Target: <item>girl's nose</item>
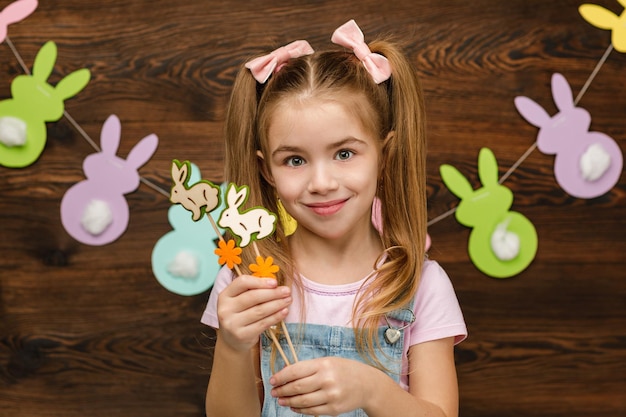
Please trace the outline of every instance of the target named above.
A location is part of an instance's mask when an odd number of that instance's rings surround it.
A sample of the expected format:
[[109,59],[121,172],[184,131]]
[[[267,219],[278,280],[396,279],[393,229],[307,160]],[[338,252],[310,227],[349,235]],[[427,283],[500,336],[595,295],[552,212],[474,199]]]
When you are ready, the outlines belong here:
[[326,164],[318,164],[313,166],[312,165],[311,176],[309,181],[308,190],[310,193],[325,194],[338,188],[339,183],[331,167]]

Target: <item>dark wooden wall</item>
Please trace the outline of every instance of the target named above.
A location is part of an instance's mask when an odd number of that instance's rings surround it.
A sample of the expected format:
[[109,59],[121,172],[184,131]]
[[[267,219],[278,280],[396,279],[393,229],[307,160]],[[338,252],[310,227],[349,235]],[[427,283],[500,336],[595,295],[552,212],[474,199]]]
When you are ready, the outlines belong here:
[[[140,174],[167,190],[171,159],[189,159],[199,165],[205,178],[221,182],[223,152],[221,137],[224,107],[236,69],[249,55],[303,37],[317,48],[327,47],[333,29],[354,16],[369,40],[376,31],[398,33],[419,69],[427,97],[429,120],[429,216],[433,218],[456,205],[457,200],[442,184],[437,167],[445,162],[455,165],[477,185],[476,160],[479,148],[489,146],[496,154],[502,175],[535,140],[536,130],[521,118],[512,104],[516,95],[530,96],[554,113],[549,77],[556,71],[565,74],[576,96],[610,43],[610,33],[591,26],[578,15],[579,0],[518,0],[284,1],[42,0],[38,10],[26,20],[9,28],[9,36],[29,68],[43,42],[54,39],[60,51],[51,82],[80,67],[90,68],[93,77],[85,90],[67,102],[67,112],[97,141],[103,121],[113,113],[122,119],[122,156],[145,135],[156,132],[160,139],[159,149]],[[86,246],[73,240],[60,225],[60,200],[69,187],[83,179],[82,160],[94,151],[65,118],[49,125],[47,147],[37,163],[22,169],[0,168],[0,417],[204,416],[204,393],[210,370],[212,332],[198,322],[209,293],[185,298],[166,291],[152,276],[150,257],[155,242],[172,228],[167,221],[168,199],[144,185],[128,197],[131,213],[128,230],[117,242],[101,247]],[[535,151],[505,183],[516,194],[513,208],[533,221],[539,236],[539,251],[530,268],[514,278],[499,280],[483,276],[468,259],[467,247],[468,230],[450,217],[431,226],[432,256],[445,267],[455,284],[471,337],[457,348],[462,417],[548,416],[552,417],[626,416],[626,219],[626,178],[607,194],[591,200],[574,199],[559,188],[553,177],[553,157]],[[626,87],[624,80],[625,55],[613,51],[579,104],[592,113],[592,128],[610,135],[625,150]],[[10,80],[23,72],[6,43],[0,45],[0,98],[10,97]],[[596,1],[619,14],[623,9],[615,0]],[[0,0],[0,9],[10,1]]]

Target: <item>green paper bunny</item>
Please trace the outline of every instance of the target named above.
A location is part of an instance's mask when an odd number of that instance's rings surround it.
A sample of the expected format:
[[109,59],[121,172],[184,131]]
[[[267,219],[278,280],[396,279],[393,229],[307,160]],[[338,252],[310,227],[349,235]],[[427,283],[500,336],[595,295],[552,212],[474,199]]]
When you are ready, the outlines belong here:
[[53,70],[57,55],[57,48],[54,42],[48,40],[39,51],[34,62],[32,75],[21,75],[16,77],[11,84],[12,98],[0,101],[0,165],[14,168],[25,167],[35,162],[43,150],[47,139],[46,122],[58,121],[64,115],[64,100],[72,97],[82,90],[90,80],[90,73],[88,69],[80,69],[68,75],[57,83],[56,87],[51,85],[47,81]]
[[508,278],[521,272],[531,263],[536,254],[538,242],[534,225],[522,214],[509,210],[513,202],[513,192],[498,182],[498,168],[496,159],[491,149],[483,148],[479,152],[478,165],[479,177],[483,186],[477,190],[473,189],[470,183],[455,167],[445,164],[440,167],[441,176],[445,184],[451,192],[461,199],[455,214],[457,219],[462,225],[473,228],[469,238],[468,250],[471,260],[479,270],[489,276],[497,278]]

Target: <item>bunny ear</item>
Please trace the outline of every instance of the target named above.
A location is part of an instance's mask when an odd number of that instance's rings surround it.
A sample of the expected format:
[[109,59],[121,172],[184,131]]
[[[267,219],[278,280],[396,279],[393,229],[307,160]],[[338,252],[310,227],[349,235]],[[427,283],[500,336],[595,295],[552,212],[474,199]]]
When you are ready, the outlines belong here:
[[563,75],[558,73],[554,73],[552,77],[552,93],[554,101],[558,109],[561,111],[572,109],[575,107],[571,88],[567,81]]
[[132,148],[128,155],[127,159],[126,159],[128,166],[137,169],[144,165],[152,156],[156,150],[158,145],[158,138],[156,134],[150,134],[142,139],[139,143]]
[[246,202],[248,194],[248,187],[244,185],[238,188],[234,183],[229,184],[227,195],[228,206],[237,208],[241,206]]
[[115,155],[118,149],[120,141],[121,135],[121,125],[119,119],[116,115],[110,115],[107,119],[103,125],[101,132],[101,137],[100,142],[103,153],[110,155]]
[[58,97],[64,100],[74,96],[84,89],[90,79],[90,72],[88,69],[84,68],[73,72],[62,79],[56,86],[55,91]]
[[497,185],[498,183],[498,167],[497,162],[495,156],[492,151],[488,148],[482,148],[479,153],[478,160],[478,171],[480,180],[483,187]]
[[188,161],[182,163],[177,160],[173,160],[171,167],[171,176],[173,180],[176,184],[181,184],[185,185],[187,181],[188,169]]
[[467,178],[460,173],[456,167],[446,164],[440,166],[440,173],[446,187],[455,195],[459,198],[462,199],[469,197],[473,194],[473,188]]
[[189,178],[188,183],[194,184],[200,181],[201,181],[201,172],[198,166],[192,162],[186,161],[187,162],[189,174]]
[[513,100],[518,111],[526,121],[535,126],[540,128],[548,124],[551,119],[550,115],[538,104],[530,98],[523,96],[518,96]]
[[[609,30],[617,27],[620,18],[612,12],[599,5],[591,4],[584,4],[579,7],[579,12],[584,19],[592,25],[601,29]],[[620,2],[624,8],[626,6],[626,1],[622,0]]]
[[57,55],[57,49],[56,44],[52,41],[47,41],[42,47],[36,55],[33,67],[33,77],[37,80],[44,82],[49,78],[53,70]]
[[0,13],[0,22],[5,25],[13,24],[22,20],[34,12],[38,5],[37,0],[19,0],[10,4],[3,9]]

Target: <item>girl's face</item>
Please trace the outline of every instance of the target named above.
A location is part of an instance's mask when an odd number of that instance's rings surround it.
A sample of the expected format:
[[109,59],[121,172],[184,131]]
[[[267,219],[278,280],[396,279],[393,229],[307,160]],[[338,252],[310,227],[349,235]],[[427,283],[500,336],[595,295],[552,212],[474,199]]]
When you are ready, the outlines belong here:
[[311,233],[327,239],[341,239],[351,236],[362,236],[363,231],[371,232],[371,207],[377,189],[380,153],[380,139],[364,127],[358,117],[349,111],[342,102],[317,99],[309,99],[302,101],[290,101],[276,108],[270,122],[268,134],[268,155],[261,155],[266,161],[269,168],[268,179],[273,185],[287,212],[298,221],[298,233]]

